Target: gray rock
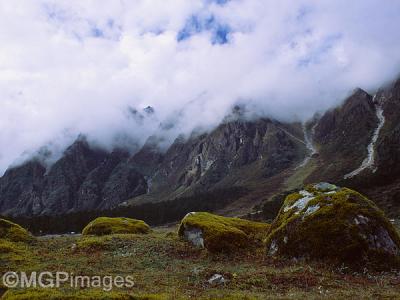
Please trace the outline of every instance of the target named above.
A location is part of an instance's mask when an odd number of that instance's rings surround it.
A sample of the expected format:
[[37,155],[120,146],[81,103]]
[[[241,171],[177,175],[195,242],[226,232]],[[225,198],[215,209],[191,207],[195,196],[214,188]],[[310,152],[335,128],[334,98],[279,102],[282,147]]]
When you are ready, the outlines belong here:
[[191,229],[186,229],[184,232],[184,238],[195,246],[200,248],[204,248],[204,245],[203,232],[201,229],[197,228],[189,228]]
[[224,284],[228,281],[222,276],[224,275],[218,274],[214,274],[208,281],[209,284],[212,285],[219,285]]

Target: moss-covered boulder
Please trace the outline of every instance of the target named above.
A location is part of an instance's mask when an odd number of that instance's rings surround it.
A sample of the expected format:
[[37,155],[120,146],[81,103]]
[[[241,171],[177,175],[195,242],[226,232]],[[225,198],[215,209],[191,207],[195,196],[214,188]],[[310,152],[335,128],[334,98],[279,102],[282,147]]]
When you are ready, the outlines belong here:
[[394,227],[374,203],[356,191],[346,188],[341,188],[325,183],[309,185],[302,190],[287,196],[278,215],[272,224],[267,239],[267,250],[269,255],[280,255],[294,258],[321,259],[336,263],[345,263],[355,266],[371,266],[381,268],[390,267],[398,263],[400,251],[400,238]]
[[31,256],[30,246],[35,239],[29,232],[20,226],[14,223],[4,219],[0,219],[0,269],[6,269],[19,266],[23,263],[29,262]]
[[202,212],[193,212],[186,215],[181,222],[178,232],[179,235],[192,243],[196,246],[205,248],[212,252],[231,252],[248,247],[255,244],[256,241],[260,241],[266,234],[269,228],[268,224],[258,222],[254,222],[237,218],[231,218],[219,216],[210,213]]
[[4,219],[0,219],[0,238],[8,241],[15,242],[28,242],[33,240],[33,236],[25,229],[19,225]]
[[119,218],[99,217],[91,222],[83,229],[82,234],[85,235],[95,235],[102,236],[100,235],[119,234],[146,234],[151,231],[150,227],[144,221],[140,220],[133,219],[127,218]]

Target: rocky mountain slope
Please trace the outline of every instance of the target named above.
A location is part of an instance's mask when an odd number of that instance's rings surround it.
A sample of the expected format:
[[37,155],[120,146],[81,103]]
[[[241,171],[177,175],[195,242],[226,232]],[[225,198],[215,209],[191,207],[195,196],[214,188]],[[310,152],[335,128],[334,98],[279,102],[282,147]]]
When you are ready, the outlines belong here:
[[318,180],[330,181],[356,188],[369,196],[391,215],[397,215],[400,211],[400,201],[398,200],[400,183],[399,173],[400,163],[400,137],[399,133],[400,127],[400,79],[392,84],[380,90],[374,95],[368,95],[365,91],[358,90],[339,107],[324,114],[318,122],[315,131],[314,140],[318,146],[320,155],[315,159],[315,163],[318,167],[305,179],[306,183]]
[[391,214],[397,214],[400,210],[400,158],[400,80],[371,95],[359,88],[339,106],[310,121],[304,125],[297,123],[284,123],[265,118],[255,120],[247,118],[237,110],[215,129],[206,133],[193,133],[188,137],[179,136],[166,151],[161,149],[159,137],[151,136],[141,149],[132,155],[119,148],[110,153],[93,147],[81,136],[65,152],[62,158],[47,169],[39,158],[34,158],[19,166],[10,168],[0,180],[0,213],[16,215],[64,214],[70,212],[108,209],[123,205],[133,205],[141,203],[164,201],[234,187],[244,187],[248,192],[245,196],[241,195],[224,212],[228,214],[245,213],[259,208],[262,203],[273,204],[274,195],[299,187],[305,183],[327,181],[356,188],[373,199]]

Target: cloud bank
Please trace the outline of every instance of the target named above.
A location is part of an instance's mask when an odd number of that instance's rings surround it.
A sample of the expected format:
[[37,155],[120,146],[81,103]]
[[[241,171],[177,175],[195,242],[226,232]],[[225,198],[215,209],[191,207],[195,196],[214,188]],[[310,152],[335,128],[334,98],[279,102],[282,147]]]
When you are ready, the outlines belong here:
[[[86,134],[98,143],[110,147],[121,141],[140,144],[150,135],[157,131],[159,123],[175,122],[174,134],[188,132],[197,127],[208,128],[217,125],[235,103],[245,103],[262,114],[283,120],[306,119],[318,110],[324,110],[337,103],[357,86],[372,91],[397,75],[400,70],[400,2],[396,0],[279,0],[114,0],[48,0],[26,1],[0,1],[0,146],[0,174],[23,153],[29,153],[48,143],[60,151],[81,133]],[[133,109],[140,110],[148,106],[155,107],[156,114],[139,122],[129,111]]]

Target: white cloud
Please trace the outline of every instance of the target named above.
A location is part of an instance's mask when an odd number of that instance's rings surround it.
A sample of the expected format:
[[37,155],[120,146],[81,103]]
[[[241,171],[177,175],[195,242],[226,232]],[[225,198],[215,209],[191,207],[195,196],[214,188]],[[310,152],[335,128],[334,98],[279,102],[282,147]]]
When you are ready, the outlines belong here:
[[[0,1],[0,104],[2,115],[0,122],[0,172],[25,151],[32,151],[52,140],[61,150],[80,133],[88,134],[100,143],[110,145],[116,134],[127,136],[141,143],[157,129],[158,122],[167,120],[177,111],[181,111],[177,131],[188,132],[198,126],[209,128],[217,124],[235,102],[240,100],[251,104],[267,115],[282,119],[308,118],[316,111],[331,107],[357,86],[373,90],[398,74],[400,63],[400,1],[356,0],[351,2],[342,0],[280,0],[231,0],[222,5],[210,0],[172,0],[96,1],[47,0],[29,1]],[[149,105],[156,107],[157,117],[140,126],[126,118],[127,107],[143,108]],[[178,41],[186,25],[187,30],[183,39]],[[228,43],[219,44],[227,38]]]

